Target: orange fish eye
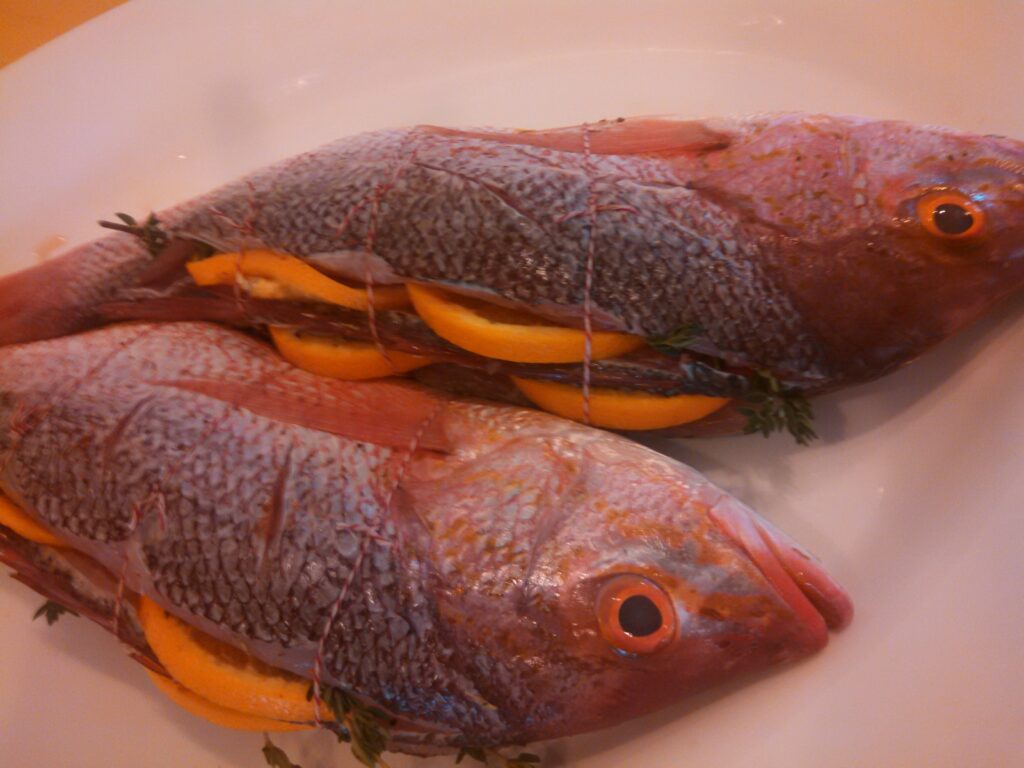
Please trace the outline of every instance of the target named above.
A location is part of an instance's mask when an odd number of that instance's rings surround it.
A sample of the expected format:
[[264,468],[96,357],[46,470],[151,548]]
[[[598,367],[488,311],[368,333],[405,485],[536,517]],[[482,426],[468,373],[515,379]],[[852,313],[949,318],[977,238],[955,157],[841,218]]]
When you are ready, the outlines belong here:
[[672,603],[665,591],[647,578],[630,574],[613,576],[600,590],[597,600],[597,617],[602,637],[617,650],[630,654],[649,654],[661,648],[674,636],[676,629],[676,616]]
[[938,190],[926,194],[917,201],[916,208],[918,218],[928,233],[947,239],[963,239],[975,236],[983,231],[985,224],[985,213],[977,203],[968,196],[955,190]]

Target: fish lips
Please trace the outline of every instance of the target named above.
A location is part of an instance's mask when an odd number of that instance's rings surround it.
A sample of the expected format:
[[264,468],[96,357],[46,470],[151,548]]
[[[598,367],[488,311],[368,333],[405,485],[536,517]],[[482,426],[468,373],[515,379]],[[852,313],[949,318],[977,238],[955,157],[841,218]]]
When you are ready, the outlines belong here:
[[852,601],[840,585],[832,578],[818,561],[799,547],[791,538],[751,510],[731,499],[723,498],[710,509],[710,515],[721,531],[743,551],[757,567],[773,590],[790,608],[803,630],[801,635],[809,650],[816,650],[827,645],[829,630],[839,630],[848,625],[853,617]]

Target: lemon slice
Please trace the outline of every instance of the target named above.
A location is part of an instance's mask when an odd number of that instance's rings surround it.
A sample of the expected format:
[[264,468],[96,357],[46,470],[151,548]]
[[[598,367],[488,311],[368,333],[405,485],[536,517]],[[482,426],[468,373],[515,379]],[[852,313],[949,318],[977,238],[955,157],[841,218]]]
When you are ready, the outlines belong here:
[[[254,295],[262,298],[297,299],[317,300],[354,309],[365,310],[369,307],[369,293],[366,289],[352,287],[330,278],[295,256],[264,250],[254,250],[238,253],[226,253],[187,263],[186,267],[195,282],[202,286],[233,284],[240,275],[254,280]],[[374,308],[382,310],[408,307],[409,299],[404,286],[386,285],[374,287]]]
[[313,728],[311,723],[292,723],[246,714],[218,705],[203,698],[168,677],[148,669],[146,671],[155,686],[173,702],[193,715],[225,728],[248,731],[271,731],[275,732],[305,730]]
[[[695,421],[723,407],[729,400],[724,398],[695,395],[662,396],[623,390],[592,388],[590,394],[590,423],[594,426],[618,430],[649,430],[665,428]],[[580,422],[584,421],[584,401],[582,389],[562,383],[516,377],[512,377],[513,382],[527,398],[546,411]]]
[[273,341],[283,358],[297,367],[318,375],[345,380],[364,380],[401,374],[432,363],[428,358],[396,351],[389,351],[386,358],[373,343],[306,335],[300,336],[287,329],[271,327],[270,331]]
[[[409,284],[408,289],[414,308],[427,325],[441,337],[462,348],[483,356],[509,361],[528,363],[565,363],[582,361],[585,356],[585,333],[581,330],[556,326],[527,313],[496,306],[478,300],[453,296],[438,289]],[[597,360],[619,356],[643,346],[644,340],[640,337],[619,333],[597,331],[592,334],[592,359]]]
[[[312,701],[306,700],[310,682],[291,673],[270,666],[185,624],[146,597],[140,597],[139,616],[147,641],[158,659],[176,681],[200,697],[221,707],[262,718],[300,722],[315,721],[315,709]],[[330,719],[325,709],[321,719]]]
[[63,546],[62,541],[49,531],[30,518],[18,507],[5,496],[0,493],[0,523],[24,538],[39,544],[51,546]]

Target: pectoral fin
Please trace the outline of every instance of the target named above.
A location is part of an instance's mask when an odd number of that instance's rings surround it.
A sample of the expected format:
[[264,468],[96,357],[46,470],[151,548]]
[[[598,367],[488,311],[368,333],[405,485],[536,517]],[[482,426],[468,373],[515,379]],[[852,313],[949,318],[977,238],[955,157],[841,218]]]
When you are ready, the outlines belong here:
[[271,382],[250,384],[212,378],[197,378],[157,381],[153,383],[207,396],[271,419],[323,431],[353,440],[401,449],[415,448],[446,452],[451,448],[440,418],[443,401],[416,387],[396,382],[375,381],[371,383],[343,382],[316,377],[296,369],[288,372]]

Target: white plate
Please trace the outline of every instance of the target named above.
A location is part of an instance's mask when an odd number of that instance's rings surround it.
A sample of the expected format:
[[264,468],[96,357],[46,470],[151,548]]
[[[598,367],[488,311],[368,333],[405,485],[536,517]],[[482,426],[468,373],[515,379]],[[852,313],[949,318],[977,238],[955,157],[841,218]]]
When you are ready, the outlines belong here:
[[[94,220],[118,210],[143,212],[179,201],[267,162],[361,130],[420,122],[542,127],[628,114],[675,113],[699,116],[796,109],[888,116],[1024,137],[1024,102],[1020,93],[1024,4],[905,2],[532,2],[499,4],[467,0],[403,2],[132,1],[0,71],[0,272],[33,263],[33,247],[57,233],[74,243],[97,235]],[[667,449],[707,471],[819,554],[855,597],[858,618],[825,652],[803,664],[599,734],[555,744],[552,762],[584,766],[1000,766],[1024,763],[1024,671],[1020,659],[1024,631],[1022,475],[1024,328],[1019,300],[906,370],[820,403],[821,442],[802,450],[785,438],[743,438],[670,445]],[[222,731],[173,710],[104,632],[71,618],[52,628],[28,620],[41,599],[6,578],[0,582],[0,763],[11,766],[262,766],[259,736]],[[356,764],[322,735],[281,739],[306,766]]]

